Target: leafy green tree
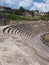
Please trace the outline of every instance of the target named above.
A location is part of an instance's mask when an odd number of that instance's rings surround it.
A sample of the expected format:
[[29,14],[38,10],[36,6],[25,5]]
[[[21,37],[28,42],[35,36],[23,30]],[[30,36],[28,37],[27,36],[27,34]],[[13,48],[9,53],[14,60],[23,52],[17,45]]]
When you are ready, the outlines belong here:
[[22,7],[19,8],[20,12],[24,12],[24,8]]
[[18,15],[20,15],[20,11],[19,10],[15,10],[15,14]]
[[49,17],[49,11],[47,14],[47,17]]
[[23,15],[24,11],[24,8],[22,7],[18,8],[20,9],[15,10],[15,14],[19,15]]
[[34,16],[34,11],[32,11],[32,16]]

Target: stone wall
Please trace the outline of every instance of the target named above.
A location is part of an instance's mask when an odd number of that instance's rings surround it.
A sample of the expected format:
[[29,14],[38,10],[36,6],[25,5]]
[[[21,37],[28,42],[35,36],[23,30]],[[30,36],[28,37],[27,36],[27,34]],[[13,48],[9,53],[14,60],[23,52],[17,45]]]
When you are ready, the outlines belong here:
[[9,25],[10,25],[10,21],[6,20],[6,21],[0,19],[0,26]]
[[[6,20],[6,22],[3,20],[0,19],[0,27],[1,25],[16,25],[16,24],[27,24],[28,22],[30,24],[32,23],[33,25],[46,25],[46,26],[49,25],[49,21],[41,21],[40,19],[39,21],[15,21],[15,20],[10,20],[10,21],[9,20]],[[5,24],[6,23],[6,24]]]
[[23,24],[30,23],[38,25],[45,25],[43,24],[48,25],[49,25],[49,21],[40,21],[42,20],[36,21],[19,21],[11,20],[10,23],[11,25],[16,24]]
[[42,42],[48,46],[49,46],[49,42],[48,42],[43,38],[43,34],[41,37],[42,38],[40,38]]

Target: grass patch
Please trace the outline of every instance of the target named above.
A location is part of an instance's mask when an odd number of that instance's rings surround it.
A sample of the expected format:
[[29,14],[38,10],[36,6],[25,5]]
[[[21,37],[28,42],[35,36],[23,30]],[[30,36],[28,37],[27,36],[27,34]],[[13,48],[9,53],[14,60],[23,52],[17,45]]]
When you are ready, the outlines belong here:
[[24,16],[20,16],[12,14],[11,14],[7,17],[10,19],[20,21],[25,20],[23,21],[28,20],[32,20],[28,18],[27,18]]

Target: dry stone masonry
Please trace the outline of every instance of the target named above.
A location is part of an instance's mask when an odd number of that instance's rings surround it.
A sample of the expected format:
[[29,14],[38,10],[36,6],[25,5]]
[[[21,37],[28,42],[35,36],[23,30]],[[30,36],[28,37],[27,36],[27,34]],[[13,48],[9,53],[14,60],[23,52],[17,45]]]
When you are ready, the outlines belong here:
[[43,25],[42,25],[38,23],[38,25],[34,23],[28,23],[24,24],[25,23],[21,24],[11,25],[5,26],[1,26],[0,29],[0,65],[49,65],[49,47],[44,44],[43,43],[41,39],[41,35],[45,33],[45,32],[49,32],[49,26],[45,24]]

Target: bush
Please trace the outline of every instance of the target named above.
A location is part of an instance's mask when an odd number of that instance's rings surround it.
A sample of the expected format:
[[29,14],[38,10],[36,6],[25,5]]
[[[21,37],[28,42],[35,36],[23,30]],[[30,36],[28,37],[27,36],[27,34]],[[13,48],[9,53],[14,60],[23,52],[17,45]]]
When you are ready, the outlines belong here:
[[11,14],[7,17],[9,17],[9,19],[16,20],[16,16],[13,14]]
[[11,14],[7,17],[10,19],[15,20],[20,20],[18,21],[25,20],[31,20],[28,18],[19,16],[17,15]]
[[49,18],[45,15],[39,17],[41,18],[39,19],[44,20],[48,20]]

